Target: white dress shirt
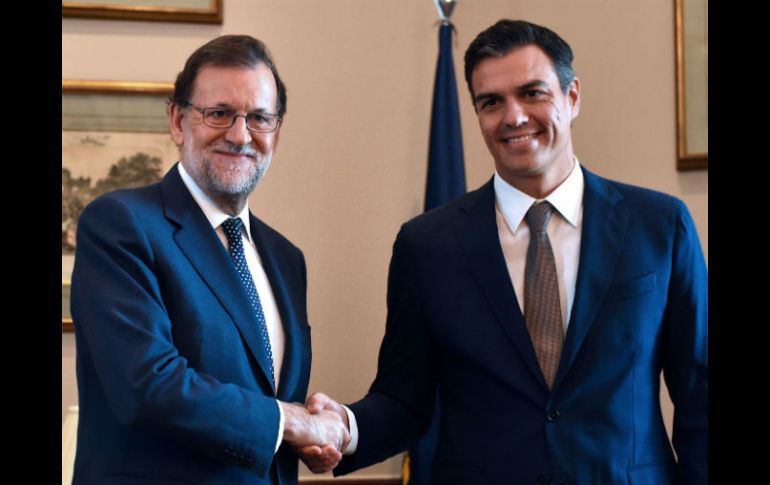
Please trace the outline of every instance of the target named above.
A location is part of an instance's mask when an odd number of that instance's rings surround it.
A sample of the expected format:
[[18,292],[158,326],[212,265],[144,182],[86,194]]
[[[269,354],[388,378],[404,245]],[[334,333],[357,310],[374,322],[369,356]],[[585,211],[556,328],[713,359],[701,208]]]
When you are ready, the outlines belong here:
[[[566,334],[574,298],[579,258],[582,226],[582,203],[584,187],[583,173],[576,158],[573,169],[565,180],[552,192],[542,200],[548,201],[556,210],[548,223],[547,232],[554,254],[559,290],[563,330]],[[530,237],[530,230],[524,218],[529,209],[537,200],[515,188],[495,173],[494,180],[498,234],[508,270],[520,308],[524,313],[524,279],[526,255]]]
[[[581,240],[582,206],[584,179],[576,157],[573,169],[565,180],[550,194],[544,199],[551,203],[556,210],[548,225],[547,232],[553,250],[559,284],[559,293],[562,310],[564,333],[566,331],[574,298]],[[530,232],[524,217],[531,205],[538,201],[510,185],[496,173],[493,180],[499,238],[517,299],[523,306],[524,274],[524,267]],[[349,408],[343,406],[348,416],[351,441],[344,454],[349,455],[356,451],[359,436],[354,414]]]
[[[251,237],[248,205],[246,205],[238,216],[243,222],[243,229],[242,233],[245,258],[255,285],[263,311],[272,352],[275,384],[278,389],[285,347],[285,334],[275,298],[265,272],[257,249]],[[192,178],[180,162],[178,165],[181,178],[221,241],[227,250],[228,245],[222,224],[226,220],[231,217],[220,209]],[[283,438],[284,424],[284,417],[280,407],[277,403],[280,416],[279,429],[275,450],[277,450]]]

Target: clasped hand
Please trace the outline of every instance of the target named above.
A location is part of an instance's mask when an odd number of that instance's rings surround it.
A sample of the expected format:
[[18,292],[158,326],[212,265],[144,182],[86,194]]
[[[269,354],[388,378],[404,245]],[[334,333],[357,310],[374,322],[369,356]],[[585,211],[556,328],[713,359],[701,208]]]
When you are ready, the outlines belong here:
[[290,444],[310,470],[315,473],[324,473],[332,470],[339,462],[350,441],[349,426],[346,412],[341,405],[324,394],[320,393],[313,393],[307,400],[304,407],[297,403],[280,403],[284,413],[284,441]]

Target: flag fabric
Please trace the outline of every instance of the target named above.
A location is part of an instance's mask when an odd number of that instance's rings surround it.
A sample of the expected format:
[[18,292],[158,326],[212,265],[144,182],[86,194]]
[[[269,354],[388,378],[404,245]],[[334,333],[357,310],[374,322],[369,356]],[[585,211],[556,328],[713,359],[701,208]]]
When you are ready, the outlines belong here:
[[434,88],[428,159],[428,168],[424,209],[430,210],[454,199],[466,192],[461,128],[457,89],[452,52],[452,35],[454,28],[448,21],[442,21],[439,32],[439,51]]
[[[434,88],[428,159],[428,168],[424,209],[428,211],[452,200],[465,193],[466,189],[462,138],[457,89],[452,52],[452,36],[454,27],[446,20],[441,23],[439,34],[439,55],[437,64]],[[439,409],[437,396],[432,424],[427,432],[410,448],[406,456],[402,483],[410,485],[430,485],[432,464],[438,438]]]

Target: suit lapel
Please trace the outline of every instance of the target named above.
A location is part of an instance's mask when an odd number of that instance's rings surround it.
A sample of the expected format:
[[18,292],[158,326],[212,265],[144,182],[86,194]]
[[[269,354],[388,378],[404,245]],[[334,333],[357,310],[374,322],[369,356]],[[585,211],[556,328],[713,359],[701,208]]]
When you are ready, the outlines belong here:
[[480,287],[498,322],[535,378],[545,384],[524,319],[511,282],[500,243],[495,217],[493,185],[491,181],[466,198],[460,210],[465,213],[465,217],[461,217],[455,225],[455,233],[466,256],[475,280]]
[[618,203],[623,198],[610,183],[583,168],[585,187],[583,202],[583,217],[580,252],[575,294],[570,320],[554,385],[556,388],[574,361],[588,333],[605,298],[614,274],[624,241],[629,215]]
[[286,260],[278,257],[280,248],[274,244],[274,239],[260,220],[250,214],[251,233],[257,247],[263,267],[267,276],[280,313],[285,335],[285,344],[280,381],[280,386],[277,393],[278,399],[289,400],[290,391],[297,388],[301,372],[302,357],[304,353],[302,335],[304,333],[284,276],[290,273],[280,263]]
[[219,301],[237,326],[248,348],[258,363],[266,385],[272,387],[269,362],[258,331],[258,322],[248,302],[248,297],[231,262],[226,250],[210,224],[182,181],[175,165],[163,179],[162,186],[166,217],[180,225],[174,237],[181,251],[195,268],[199,275]]

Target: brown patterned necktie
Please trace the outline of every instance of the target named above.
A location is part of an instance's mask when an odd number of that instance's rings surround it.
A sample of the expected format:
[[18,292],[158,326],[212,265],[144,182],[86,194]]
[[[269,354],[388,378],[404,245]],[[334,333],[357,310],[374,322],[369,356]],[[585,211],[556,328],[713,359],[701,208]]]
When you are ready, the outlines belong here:
[[563,342],[562,322],[557,273],[552,248],[546,231],[553,209],[550,203],[544,202],[532,204],[525,217],[530,230],[530,238],[527,251],[525,270],[524,303],[524,316],[537,357],[547,384],[551,389],[558,366]]

